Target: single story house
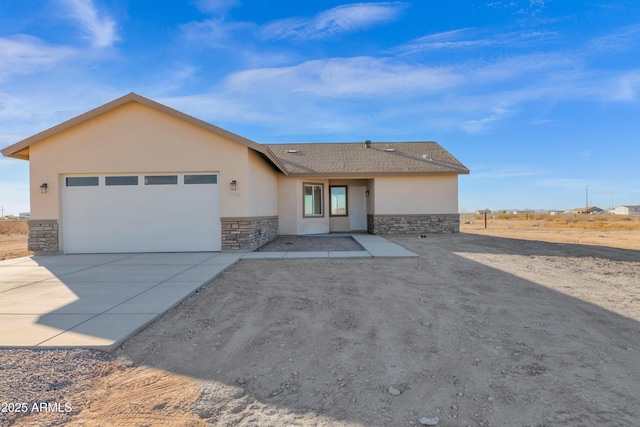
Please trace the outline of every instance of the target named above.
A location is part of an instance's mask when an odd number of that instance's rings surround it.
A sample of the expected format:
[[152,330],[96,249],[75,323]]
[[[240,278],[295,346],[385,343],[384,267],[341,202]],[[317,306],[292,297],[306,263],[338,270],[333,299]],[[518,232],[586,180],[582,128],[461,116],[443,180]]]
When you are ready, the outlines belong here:
[[600,214],[604,213],[604,210],[596,206],[590,206],[586,207],[574,208],[571,212],[571,213],[582,214]]
[[623,215],[640,214],[640,205],[623,205],[617,207],[613,209],[613,213],[619,215]]
[[36,252],[89,253],[254,250],[279,235],[299,235],[338,232],[365,231],[375,234],[419,234],[459,232],[458,195],[458,175],[470,173],[467,168],[435,142],[370,143],[260,144],[138,95],[131,93],[3,149],[2,155],[30,161],[31,214],[29,225],[29,249]]

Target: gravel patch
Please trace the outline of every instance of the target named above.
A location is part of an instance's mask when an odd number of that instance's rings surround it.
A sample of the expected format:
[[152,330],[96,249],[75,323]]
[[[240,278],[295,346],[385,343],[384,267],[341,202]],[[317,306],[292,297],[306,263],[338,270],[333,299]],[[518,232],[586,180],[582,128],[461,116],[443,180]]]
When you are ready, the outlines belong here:
[[256,251],[258,252],[298,252],[321,251],[364,251],[364,248],[350,236],[280,236]]
[[45,419],[40,425],[64,425],[86,405],[85,392],[91,389],[94,380],[117,369],[117,364],[107,360],[108,355],[96,351],[75,349],[71,350],[53,350],[1,349],[0,354],[0,414],[0,425],[12,426],[24,417],[39,414]]

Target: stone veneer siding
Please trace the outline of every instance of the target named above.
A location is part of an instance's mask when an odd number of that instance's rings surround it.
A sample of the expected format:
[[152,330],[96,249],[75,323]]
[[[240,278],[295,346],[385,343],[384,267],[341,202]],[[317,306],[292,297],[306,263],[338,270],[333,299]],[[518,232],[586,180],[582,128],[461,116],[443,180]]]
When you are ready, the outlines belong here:
[[29,230],[28,243],[28,250],[37,253],[55,253],[59,252],[59,226],[57,220],[29,220],[28,223]]
[[250,251],[257,249],[277,237],[278,233],[278,216],[271,217],[253,217],[231,218],[221,218],[222,245],[221,246],[222,251],[239,251],[243,250]]
[[439,233],[458,233],[460,229],[460,214],[434,214],[412,215],[373,215],[369,214],[367,217],[367,231],[372,234],[408,234],[415,235]]

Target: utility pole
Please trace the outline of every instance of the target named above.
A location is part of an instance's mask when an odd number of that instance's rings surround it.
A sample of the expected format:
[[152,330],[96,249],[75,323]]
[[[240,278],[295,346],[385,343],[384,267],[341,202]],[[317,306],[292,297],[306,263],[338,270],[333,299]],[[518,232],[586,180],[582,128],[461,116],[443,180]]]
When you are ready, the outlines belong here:
[[612,191],[611,196],[611,211],[613,211],[614,207],[614,194]]
[[586,206],[585,213],[587,214],[589,213],[588,208],[589,208],[588,195],[588,184],[586,187]]

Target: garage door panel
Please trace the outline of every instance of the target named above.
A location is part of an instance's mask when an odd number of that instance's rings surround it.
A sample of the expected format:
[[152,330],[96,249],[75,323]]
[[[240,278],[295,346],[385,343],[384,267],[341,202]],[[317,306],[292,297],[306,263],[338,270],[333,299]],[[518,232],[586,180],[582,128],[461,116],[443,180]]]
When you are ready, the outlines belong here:
[[178,185],[143,185],[144,179],[139,180],[141,185],[104,186],[104,177],[102,177],[98,187],[65,187],[63,194],[63,243],[65,253],[115,252],[164,252],[187,251],[220,251],[220,237],[219,188],[217,184],[184,185],[180,180]]

